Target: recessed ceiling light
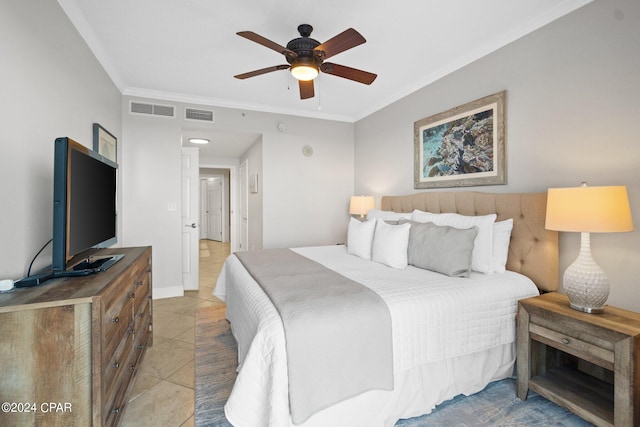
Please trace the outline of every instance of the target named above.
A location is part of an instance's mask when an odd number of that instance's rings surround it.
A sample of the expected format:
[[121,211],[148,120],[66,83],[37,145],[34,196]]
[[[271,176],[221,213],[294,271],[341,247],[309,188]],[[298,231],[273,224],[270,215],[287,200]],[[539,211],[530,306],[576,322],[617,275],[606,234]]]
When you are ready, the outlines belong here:
[[210,141],[209,139],[199,138],[189,138],[189,142],[195,144],[206,144],[210,143]]

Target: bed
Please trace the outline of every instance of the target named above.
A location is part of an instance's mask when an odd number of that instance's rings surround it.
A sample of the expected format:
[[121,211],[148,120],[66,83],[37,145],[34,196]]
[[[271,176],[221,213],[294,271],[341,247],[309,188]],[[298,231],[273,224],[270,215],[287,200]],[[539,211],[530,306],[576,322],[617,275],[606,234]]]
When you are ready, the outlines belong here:
[[[511,376],[515,360],[515,317],[518,300],[544,292],[558,290],[558,232],[545,230],[546,193],[500,194],[459,191],[455,192],[427,192],[404,196],[386,196],[382,198],[380,211],[371,211],[369,217],[379,225],[376,236],[388,231],[399,237],[400,228],[417,230],[427,221],[436,232],[455,232],[448,221],[468,221],[478,225],[453,227],[467,230],[467,235],[455,234],[456,247],[466,247],[472,229],[472,254],[467,251],[469,271],[450,278],[451,268],[447,265],[443,274],[423,267],[395,265],[397,252],[390,252],[391,243],[379,244],[378,257],[372,261],[352,252],[361,244],[351,238],[364,223],[349,224],[348,245],[341,245],[292,249],[287,256],[301,257],[362,286],[378,295],[388,307],[391,332],[391,385],[367,386],[360,392],[347,391],[344,399],[329,404],[325,401],[306,413],[299,409],[300,384],[296,384],[293,367],[289,378],[288,362],[293,365],[295,353],[287,353],[290,327],[283,310],[274,306],[269,288],[258,284],[251,266],[232,254],[226,261],[213,293],[227,302],[227,316],[238,345],[238,376],[225,408],[226,417],[235,426],[393,426],[398,420],[430,413],[435,406],[460,394],[470,395],[483,389],[488,383]],[[482,257],[497,249],[479,252],[481,232],[487,238],[487,218],[491,218],[492,238],[498,241],[496,224],[510,224],[503,256],[493,252],[489,267],[482,267]],[[340,357],[355,354],[362,360],[383,359],[384,349],[372,349],[368,348],[333,351]],[[330,367],[315,378],[329,376],[335,367]],[[503,272],[491,260],[502,257]],[[283,261],[282,265],[298,263]],[[338,370],[336,376],[345,376]]]

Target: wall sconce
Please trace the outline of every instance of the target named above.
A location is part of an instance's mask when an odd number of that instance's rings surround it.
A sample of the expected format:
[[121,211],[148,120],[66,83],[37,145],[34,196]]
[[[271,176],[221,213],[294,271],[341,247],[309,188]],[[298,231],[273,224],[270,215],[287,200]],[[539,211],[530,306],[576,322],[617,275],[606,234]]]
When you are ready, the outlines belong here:
[[352,215],[360,215],[360,219],[364,219],[365,215],[372,209],[374,208],[374,196],[352,196],[350,200],[350,204],[349,213]]
[[633,226],[626,186],[588,187],[585,182],[579,187],[548,189],[546,220],[545,229],[581,233],[581,244],[578,258],[566,270],[563,277],[563,288],[569,299],[571,308],[588,313],[602,313],[609,294],[609,282],[607,276],[592,257],[590,249],[590,232],[624,232],[633,231]]

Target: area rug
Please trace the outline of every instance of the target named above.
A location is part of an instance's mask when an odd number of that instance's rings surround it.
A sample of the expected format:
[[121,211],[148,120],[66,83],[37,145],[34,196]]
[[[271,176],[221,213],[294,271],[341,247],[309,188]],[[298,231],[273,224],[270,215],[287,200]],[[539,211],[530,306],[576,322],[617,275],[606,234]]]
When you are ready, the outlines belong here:
[[[445,427],[489,427],[493,426],[510,427],[585,427],[591,424],[533,392],[529,392],[527,400],[523,401],[517,398],[515,379],[511,378],[491,383],[482,391],[471,396],[459,396],[438,406],[431,414],[396,422],[396,427],[420,427],[424,426]],[[232,427],[224,415],[224,405],[230,393],[236,377],[237,357],[236,344],[226,320],[224,307],[207,307],[196,310],[195,399],[195,425],[199,427]]]

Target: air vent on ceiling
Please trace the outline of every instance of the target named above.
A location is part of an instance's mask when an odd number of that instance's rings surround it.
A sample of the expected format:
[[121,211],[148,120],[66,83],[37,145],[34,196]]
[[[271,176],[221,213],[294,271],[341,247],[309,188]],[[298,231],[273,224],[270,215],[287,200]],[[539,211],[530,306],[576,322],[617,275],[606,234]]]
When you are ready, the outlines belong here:
[[212,111],[195,109],[189,108],[185,108],[185,119],[189,120],[204,121],[212,123],[214,122],[214,112]]
[[130,106],[130,113],[135,114],[141,114],[175,118],[175,106],[151,104],[131,101]]

